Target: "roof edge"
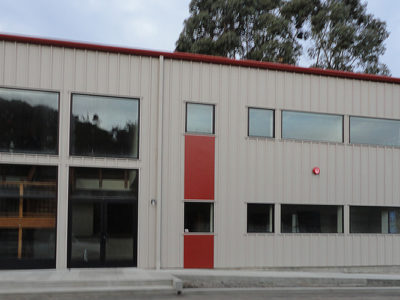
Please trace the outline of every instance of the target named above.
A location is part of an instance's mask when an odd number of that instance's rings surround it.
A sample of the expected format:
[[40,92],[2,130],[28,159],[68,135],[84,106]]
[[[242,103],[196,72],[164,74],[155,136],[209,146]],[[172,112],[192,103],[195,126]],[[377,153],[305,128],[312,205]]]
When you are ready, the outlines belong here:
[[352,72],[302,67],[292,65],[268,62],[264,62],[251,60],[237,60],[224,57],[180,52],[169,52],[146,50],[137,49],[81,42],[42,38],[36,37],[18,35],[0,34],[0,41],[6,41],[60,47],[87,50],[127,54],[142,56],[155,57],[163,56],[164,58],[171,59],[227,65],[247,67],[252,68],[265,69],[298,73],[317,75],[369,81],[400,84],[400,78],[386,76]]

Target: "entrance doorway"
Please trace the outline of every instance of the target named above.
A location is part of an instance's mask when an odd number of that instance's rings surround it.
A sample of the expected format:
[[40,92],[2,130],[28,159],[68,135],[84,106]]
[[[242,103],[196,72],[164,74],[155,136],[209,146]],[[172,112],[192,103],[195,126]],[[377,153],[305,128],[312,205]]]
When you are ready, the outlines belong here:
[[137,196],[138,178],[136,170],[80,168],[70,168],[69,218],[68,267],[108,267],[137,266]]

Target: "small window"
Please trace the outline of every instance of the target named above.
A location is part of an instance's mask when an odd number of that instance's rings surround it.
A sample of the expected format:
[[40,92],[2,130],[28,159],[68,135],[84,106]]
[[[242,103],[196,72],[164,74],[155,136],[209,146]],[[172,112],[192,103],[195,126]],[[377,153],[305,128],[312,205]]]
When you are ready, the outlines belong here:
[[357,144],[370,144],[392,146],[400,146],[400,120],[395,120],[381,119],[361,117],[350,117],[350,143]]
[[58,154],[59,94],[54,92],[37,91],[0,88],[0,130],[1,134],[0,141],[0,151],[13,152],[48,154]]
[[288,111],[282,111],[282,138],[287,139],[294,139],[316,141],[335,142],[339,143],[343,142],[343,116],[339,115],[331,115],[327,114],[311,113]]
[[190,103],[186,103],[186,132],[193,133],[214,134],[214,105],[202,104]]
[[343,233],[343,206],[319,205],[281,205],[281,231],[284,233]]
[[186,202],[185,201],[184,208],[184,228],[185,232],[213,232],[213,203]]
[[350,209],[350,233],[381,233],[385,234],[392,233],[400,233],[400,208],[386,207],[373,207],[351,206]]
[[247,233],[269,233],[273,232],[273,213],[274,215],[273,205],[269,204],[263,204],[247,203]]
[[248,136],[259,137],[274,137],[274,110],[255,108],[248,108]]

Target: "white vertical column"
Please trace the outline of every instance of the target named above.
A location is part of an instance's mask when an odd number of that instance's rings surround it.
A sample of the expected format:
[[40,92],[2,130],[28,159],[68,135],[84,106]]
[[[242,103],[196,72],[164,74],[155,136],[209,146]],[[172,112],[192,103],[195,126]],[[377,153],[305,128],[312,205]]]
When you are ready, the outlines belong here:
[[158,126],[157,135],[158,133],[157,144],[157,213],[156,240],[156,268],[158,271],[161,267],[162,235],[162,189],[162,170],[163,148],[163,137],[162,133],[163,129],[163,105],[164,97],[163,99],[164,79],[164,57],[160,55],[159,60],[159,75],[158,82],[159,80],[158,103]]
[[343,231],[343,207],[339,206],[337,209],[337,231],[338,233],[342,233]]
[[274,209],[275,213],[274,214],[274,229],[275,233],[281,233],[281,204],[275,204]]
[[343,138],[344,144],[349,144],[350,142],[349,130],[350,130],[349,116],[348,115],[344,115],[343,124]]
[[381,233],[388,234],[389,232],[389,211],[387,210],[382,210],[381,215]]
[[344,205],[343,218],[343,225],[344,234],[349,234],[350,232],[350,209],[349,205]]
[[68,163],[69,147],[70,101],[70,93],[64,92],[60,93],[59,118],[60,118],[59,125],[59,156],[60,158],[58,166],[58,183],[57,228],[56,251],[56,269],[65,269],[67,266],[67,254],[68,218],[68,189],[69,167]]
[[276,109],[275,112],[275,138],[278,140],[280,140],[282,137],[281,118],[282,111],[280,109]]

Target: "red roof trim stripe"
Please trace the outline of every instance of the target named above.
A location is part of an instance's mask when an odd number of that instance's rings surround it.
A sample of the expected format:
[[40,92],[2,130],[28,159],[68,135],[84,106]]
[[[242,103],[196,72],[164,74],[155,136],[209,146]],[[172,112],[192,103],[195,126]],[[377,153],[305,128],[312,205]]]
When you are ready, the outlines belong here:
[[274,70],[298,73],[335,77],[363,80],[379,82],[392,83],[400,84],[400,78],[359,73],[331,70],[327,70],[316,68],[308,68],[291,65],[267,62],[254,61],[250,60],[236,60],[223,57],[177,52],[172,53],[159,51],[144,50],[87,43],[49,39],[16,35],[0,34],[0,41],[6,41],[44,45],[69,48],[118,53],[135,55],[153,57],[163,56],[168,59],[182,60],[227,65]]

